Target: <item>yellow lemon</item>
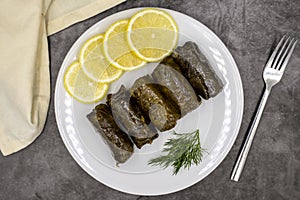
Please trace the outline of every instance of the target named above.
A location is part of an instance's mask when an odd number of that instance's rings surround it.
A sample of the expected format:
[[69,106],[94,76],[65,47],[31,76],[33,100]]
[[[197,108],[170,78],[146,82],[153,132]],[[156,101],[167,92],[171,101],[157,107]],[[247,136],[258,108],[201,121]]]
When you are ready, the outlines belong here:
[[87,40],[83,45],[80,51],[79,56],[79,61],[82,67],[82,68],[86,75],[95,81],[98,82],[108,83],[116,80],[122,75],[123,71],[123,70],[116,68],[110,64],[110,62],[106,59],[104,55],[102,45],[103,39],[103,35],[99,34]]
[[139,68],[145,65],[147,63],[135,56],[129,47],[127,42],[126,39],[126,31],[128,23],[128,20],[120,20],[110,26],[105,33],[104,36],[103,46],[104,54],[106,58],[111,64],[117,68],[124,70],[129,71]]
[[133,15],[128,24],[127,31],[127,38],[128,44],[130,48],[139,58],[149,62],[156,62],[160,60],[169,55],[173,51],[177,44],[178,38],[178,27],[174,19],[167,12],[160,10],[151,8],[147,8],[140,11]]
[[97,82],[87,77],[82,68],[80,62],[76,61],[71,64],[68,67],[65,72],[64,77],[64,86],[67,92],[74,98],[80,102],[85,103],[91,103],[96,102],[102,99],[106,94],[109,88],[109,84]]

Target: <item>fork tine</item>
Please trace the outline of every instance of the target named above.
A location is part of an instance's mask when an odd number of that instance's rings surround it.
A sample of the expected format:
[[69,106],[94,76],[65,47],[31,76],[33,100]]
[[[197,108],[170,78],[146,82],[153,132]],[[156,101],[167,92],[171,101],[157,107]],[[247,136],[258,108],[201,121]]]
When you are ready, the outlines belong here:
[[277,45],[275,49],[269,59],[265,67],[268,68],[266,67],[271,67],[271,66],[278,51],[283,42],[287,36],[285,34]]
[[291,47],[295,41],[294,37],[293,39],[292,37],[291,39],[287,45],[286,49],[285,47],[283,54],[282,52],[282,55],[280,55],[280,58],[277,63],[275,69],[279,70],[280,69],[282,64],[284,61],[286,57],[286,56],[290,50]]
[[291,38],[289,36],[285,41],[281,48],[280,49],[279,53],[276,56],[274,62],[273,62],[271,67],[275,69],[277,69],[281,66],[279,65],[280,63],[279,61],[283,58],[285,57],[281,54],[285,54],[283,53],[287,52],[288,48],[287,47],[285,47],[289,45],[287,44],[293,42],[289,39]]
[[[284,61],[279,70],[282,72],[284,72],[284,71],[291,56],[298,41],[299,40],[294,40],[294,42],[290,49],[289,48],[289,53],[287,55]],[[289,47],[291,45],[290,43]]]

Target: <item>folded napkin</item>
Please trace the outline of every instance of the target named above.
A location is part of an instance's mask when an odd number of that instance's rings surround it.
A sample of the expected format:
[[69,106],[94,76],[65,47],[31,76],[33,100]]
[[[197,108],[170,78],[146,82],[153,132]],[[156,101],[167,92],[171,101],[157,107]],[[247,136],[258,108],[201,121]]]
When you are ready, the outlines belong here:
[[3,155],[8,155],[20,150],[33,142],[41,132],[44,126],[47,114],[50,96],[49,58],[48,53],[47,36],[61,30],[74,23],[85,19],[101,12],[126,0],[25,0],[1,0],[0,3],[0,103],[0,149]]

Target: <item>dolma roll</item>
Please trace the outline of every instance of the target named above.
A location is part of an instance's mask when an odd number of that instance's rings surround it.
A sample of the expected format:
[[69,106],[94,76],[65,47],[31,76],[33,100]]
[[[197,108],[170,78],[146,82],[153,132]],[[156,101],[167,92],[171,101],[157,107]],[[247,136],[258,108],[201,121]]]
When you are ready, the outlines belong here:
[[117,165],[120,163],[124,163],[125,162],[130,158],[133,153],[133,144],[128,135],[121,130],[117,125],[114,120],[113,116],[110,109],[109,108],[106,104],[100,104],[95,107],[91,113],[87,115],[87,117],[98,133],[100,133],[103,138],[105,142],[109,147],[115,160]]
[[131,137],[135,145],[139,148],[148,143],[151,144],[154,139],[158,137],[158,134],[156,130],[153,126],[149,125],[150,121],[148,117],[141,109],[132,98],[130,101],[130,95],[123,85],[122,85],[117,93],[109,95],[107,99],[107,104],[110,105],[113,116],[118,126]]
[[215,96],[220,93],[223,87],[223,84],[211,66],[207,59],[202,53],[196,43],[190,41],[181,46],[182,47],[177,47],[171,55],[178,64],[181,72],[184,76],[190,83],[194,89],[197,95],[200,95],[203,99],[208,99]]
[[152,74],[153,79],[159,84],[163,86],[164,86],[163,89],[164,93],[172,92],[178,103],[181,111],[181,118],[189,112],[195,109],[200,105],[201,101],[201,99],[197,97],[193,88],[192,87],[182,74],[177,71],[178,70],[172,69],[178,64],[169,62],[167,63],[160,63],[154,70]]
[[136,80],[133,86],[130,90],[131,97],[142,109],[149,117],[151,121],[158,130],[163,131],[169,130],[173,128],[176,124],[177,120],[181,117],[180,109],[177,103],[172,100],[175,99],[163,93],[159,84],[154,83],[153,79],[148,75]]

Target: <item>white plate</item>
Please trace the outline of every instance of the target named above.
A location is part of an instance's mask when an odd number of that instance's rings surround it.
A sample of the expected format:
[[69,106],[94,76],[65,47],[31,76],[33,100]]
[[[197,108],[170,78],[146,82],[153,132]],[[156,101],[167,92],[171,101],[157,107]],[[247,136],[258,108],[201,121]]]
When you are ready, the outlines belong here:
[[[175,11],[165,9],[168,13],[172,15],[178,24],[180,33],[179,42],[179,46],[188,40],[192,40],[197,43],[203,53],[206,55],[216,72],[222,79],[225,84],[223,91],[215,98],[203,102],[199,108],[190,113],[180,120],[174,130],[180,132],[189,132],[199,128],[202,146],[208,151],[200,165],[191,167],[190,170],[181,170],[177,176],[172,176],[172,169],[168,168],[164,170],[159,167],[154,167],[146,165],[148,160],[159,155],[165,141],[170,135],[170,133],[161,133],[159,137],[150,145],[146,145],[140,150],[136,149],[132,157],[124,164],[117,168],[107,146],[103,143],[102,139],[94,130],[86,118],[86,115],[93,109],[95,105],[84,105],[71,98],[66,92],[63,85],[63,75],[68,65],[75,60],[81,46],[87,39],[96,34],[100,33],[104,33],[108,26],[118,20],[129,17],[142,8],[136,8],[117,13],[102,20],[87,30],[74,44],[65,58],[60,70],[57,80],[55,91],[55,112],[59,130],[62,138],[71,155],[84,170],[98,181],[114,189],[128,193],[140,195],[158,195],[170,193],[184,189],[200,181],[214,170],[222,161],[228,153],[232,146],[238,134],[242,118],[243,110],[243,92],[241,80],[237,67],[230,53],[222,42],[214,33],[201,23],[190,17]],[[152,71],[156,64],[152,63],[138,70],[126,73],[116,82],[112,84],[109,92],[116,92],[122,83],[128,88],[131,86],[135,79]]]

